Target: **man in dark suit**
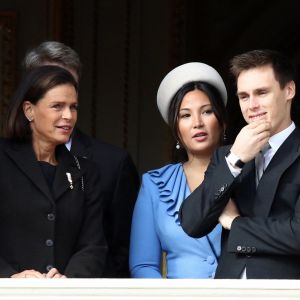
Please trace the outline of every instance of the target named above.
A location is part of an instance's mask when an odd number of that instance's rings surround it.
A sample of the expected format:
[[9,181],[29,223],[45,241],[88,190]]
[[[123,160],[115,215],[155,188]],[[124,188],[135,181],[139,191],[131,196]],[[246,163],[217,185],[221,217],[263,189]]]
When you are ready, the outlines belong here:
[[300,279],[300,132],[291,119],[291,106],[295,93],[295,71],[288,59],[278,52],[269,50],[254,50],[234,57],[231,63],[231,70],[237,81],[237,94],[243,116],[248,124],[241,129],[232,146],[226,146],[217,150],[208,168],[203,182],[183,203],[180,213],[182,227],[190,236],[199,237],[206,235],[219,221],[223,226],[221,255],[215,278],[259,278]]
[[[108,253],[103,277],[116,278],[124,278],[129,277],[128,257],[129,253],[129,244],[132,214],[139,186],[139,179],[137,171],[131,158],[127,151],[118,147],[102,142],[101,140],[92,138],[76,128],[73,133],[72,138],[66,146],[74,155],[90,159],[97,164],[101,177],[100,185],[105,198],[104,224],[103,224],[108,246]],[[66,69],[79,81],[81,72],[81,63],[78,55],[74,50],[60,42],[52,41],[48,41],[29,51],[25,56],[23,64],[25,69],[27,70],[44,65],[52,64],[60,66]]]

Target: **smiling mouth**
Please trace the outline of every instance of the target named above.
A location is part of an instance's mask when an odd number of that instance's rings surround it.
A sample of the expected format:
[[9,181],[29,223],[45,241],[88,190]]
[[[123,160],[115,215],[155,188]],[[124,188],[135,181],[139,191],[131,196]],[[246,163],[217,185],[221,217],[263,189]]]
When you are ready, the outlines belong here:
[[72,130],[73,127],[71,126],[57,126],[58,129],[61,129],[67,132]]
[[249,116],[249,119],[252,121],[260,120],[262,119],[266,119],[266,115],[267,113],[265,112],[263,113],[261,113]]

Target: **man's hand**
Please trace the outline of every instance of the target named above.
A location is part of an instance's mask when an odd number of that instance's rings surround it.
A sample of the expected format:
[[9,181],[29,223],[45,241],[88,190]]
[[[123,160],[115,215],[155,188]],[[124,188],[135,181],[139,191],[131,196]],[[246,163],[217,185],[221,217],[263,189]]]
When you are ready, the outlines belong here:
[[13,278],[45,278],[45,275],[37,271],[32,269],[33,270],[25,270],[19,273],[14,274],[10,277]]
[[47,278],[66,278],[66,276],[62,274],[60,274],[58,270],[56,268],[52,268],[45,276]]
[[267,121],[263,120],[259,120],[251,123],[242,128],[237,136],[233,145],[230,151],[235,154],[240,159],[245,163],[253,159],[268,141],[270,137],[271,124]]
[[230,199],[223,211],[219,218],[219,221],[220,223],[225,229],[230,230],[233,221],[236,217],[240,216],[238,209],[236,205],[232,199]]

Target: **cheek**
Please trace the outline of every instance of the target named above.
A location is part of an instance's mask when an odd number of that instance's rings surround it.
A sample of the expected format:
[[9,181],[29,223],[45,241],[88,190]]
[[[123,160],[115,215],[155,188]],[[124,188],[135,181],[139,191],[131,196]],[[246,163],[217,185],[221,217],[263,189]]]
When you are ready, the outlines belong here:
[[221,127],[216,117],[214,115],[214,117],[210,119],[207,123],[207,127],[208,129],[211,133],[215,140],[219,140],[221,135],[223,134]]

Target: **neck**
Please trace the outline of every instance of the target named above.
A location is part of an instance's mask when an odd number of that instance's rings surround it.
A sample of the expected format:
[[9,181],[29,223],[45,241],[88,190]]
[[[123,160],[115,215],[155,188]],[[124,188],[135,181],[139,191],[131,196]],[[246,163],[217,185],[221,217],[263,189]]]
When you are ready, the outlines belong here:
[[204,168],[206,169],[209,164],[211,158],[211,154],[207,155],[209,154],[199,155],[195,155],[189,154],[188,156],[188,160],[185,164],[192,168],[199,169],[199,168],[203,169]]
[[210,161],[211,155],[189,155],[189,158],[187,162],[185,162],[183,166],[187,181],[187,183],[191,192],[195,190],[197,186],[199,186],[202,182],[204,178],[204,174],[207,168]]
[[57,165],[57,163],[55,155],[55,150],[56,146],[33,138],[33,142],[32,143],[35,154],[38,161],[43,161],[48,162],[48,163],[53,165]]

